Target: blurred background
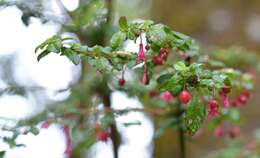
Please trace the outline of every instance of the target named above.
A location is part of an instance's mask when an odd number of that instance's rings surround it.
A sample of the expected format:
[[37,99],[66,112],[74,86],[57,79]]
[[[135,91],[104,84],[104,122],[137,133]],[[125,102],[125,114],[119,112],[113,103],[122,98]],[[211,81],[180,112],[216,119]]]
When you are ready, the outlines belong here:
[[[74,95],[69,87],[81,81],[80,79],[83,75],[84,65],[74,66],[67,58],[52,54],[45,58],[41,62],[37,62],[34,52],[35,47],[49,37],[58,33],[75,37],[83,43],[90,45],[106,43],[100,37],[107,33],[107,28],[103,28],[102,24],[108,12],[110,12],[110,22],[115,25],[121,16],[126,16],[129,20],[140,19],[149,19],[168,25],[174,30],[186,34],[195,38],[205,50],[213,50],[217,48],[231,48],[245,54],[237,58],[229,58],[230,66],[238,67],[246,71],[252,72],[256,78],[256,86],[247,108],[242,109],[243,121],[241,138],[250,139],[251,133],[259,127],[260,118],[259,116],[260,88],[258,84],[259,79],[260,23],[260,0],[239,0],[233,1],[213,0],[109,0],[11,0],[0,0],[0,66],[0,108],[0,121],[4,124],[14,124],[13,120],[17,121],[21,119],[32,117],[41,112],[49,106],[55,106],[58,102],[63,101]],[[169,130],[162,136],[152,141],[156,120],[140,113],[135,113],[117,120],[117,127],[123,141],[118,153],[120,158],[136,157],[141,158],[172,158],[178,156],[177,135],[174,130]],[[63,152],[65,148],[65,137],[59,124],[54,124],[48,129],[41,129],[39,136],[27,135],[19,137],[18,141],[25,144],[27,148],[20,148],[8,149],[5,158],[33,158],[38,157],[59,158],[66,157]],[[187,141],[187,158],[194,158],[206,157],[209,153],[223,147],[230,140],[213,138],[211,132],[201,131],[195,137]],[[110,140],[107,144],[97,142],[84,157],[105,158],[113,157]],[[119,109],[124,107],[119,106],[120,103],[130,104],[137,108],[143,106],[135,99],[129,99],[123,94],[116,92],[112,95],[112,106]],[[128,119],[136,119],[142,122],[142,126],[125,128],[119,124]],[[0,150],[4,150],[10,148],[1,141]],[[133,44],[128,47],[132,50],[136,50],[137,46]],[[105,5],[107,1],[111,2],[109,6]],[[9,134],[2,131],[2,135]]]

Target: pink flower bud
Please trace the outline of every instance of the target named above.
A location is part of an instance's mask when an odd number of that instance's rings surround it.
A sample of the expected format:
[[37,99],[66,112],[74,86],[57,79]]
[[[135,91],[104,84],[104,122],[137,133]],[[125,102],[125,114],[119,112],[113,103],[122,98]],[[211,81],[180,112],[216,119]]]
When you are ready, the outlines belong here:
[[238,127],[233,127],[229,129],[229,134],[230,138],[234,139],[235,138],[238,136],[239,136],[240,132],[240,128]]
[[143,44],[141,43],[139,46],[139,52],[138,52],[136,61],[137,63],[138,64],[145,60],[145,53],[143,48]]
[[224,133],[223,127],[220,125],[218,125],[214,130],[214,136],[218,138],[223,137]]
[[216,100],[211,100],[210,102],[209,100],[208,107],[208,117],[211,118],[219,115],[219,106]]
[[160,99],[161,99],[168,102],[174,99],[174,97],[171,93],[170,91],[166,91],[162,93],[160,97]]
[[70,133],[70,129],[68,125],[64,125],[63,127],[63,131],[65,136],[66,142],[66,148],[64,152],[64,154],[69,155],[67,156],[71,155],[72,151],[72,142]]
[[44,121],[41,126],[42,129],[46,129],[49,128],[50,125],[48,121]]

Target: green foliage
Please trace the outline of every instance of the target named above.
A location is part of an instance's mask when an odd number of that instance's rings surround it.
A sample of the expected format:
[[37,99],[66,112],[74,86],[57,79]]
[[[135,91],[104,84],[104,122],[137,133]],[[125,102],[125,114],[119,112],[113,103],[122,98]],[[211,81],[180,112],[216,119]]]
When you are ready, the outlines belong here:
[[111,41],[111,47],[113,50],[117,50],[122,44],[125,40],[126,38],[126,34],[120,31],[116,33],[112,36]]
[[0,158],[3,158],[5,154],[5,151],[0,151]]
[[[188,36],[172,30],[167,26],[162,24],[157,24],[149,20],[142,20],[129,22],[125,17],[121,17],[118,22],[119,30],[112,35],[109,46],[104,46],[98,45],[90,46],[83,44],[72,38],[64,38],[59,35],[56,35],[46,40],[35,49],[35,53],[39,53],[37,58],[38,62],[51,53],[57,54],[61,56],[66,56],[73,64],[77,65],[84,61],[85,67],[89,67],[87,77],[83,76],[81,83],[74,91],[78,96],[71,99],[66,105],[54,107],[48,111],[53,113],[54,117],[50,120],[61,124],[70,124],[73,131],[73,137],[76,142],[74,149],[77,153],[81,153],[86,148],[90,147],[95,141],[95,132],[92,127],[93,122],[98,123],[105,129],[108,129],[111,125],[115,124],[115,118],[127,114],[132,111],[150,112],[153,114],[165,116],[160,127],[157,131],[157,136],[163,133],[168,128],[182,127],[192,135],[194,135],[202,125],[207,116],[208,102],[212,99],[218,100],[220,105],[221,98],[220,93],[223,87],[227,86],[232,88],[232,93],[228,95],[234,95],[244,89],[253,89],[253,84],[251,76],[235,69],[226,68],[224,62],[208,58],[195,60],[199,53],[199,47],[195,40]],[[137,96],[145,106],[144,109],[129,109],[117,110],[111,109],[97,110],[97,105],[107,103],[104,96],[108,96],[111,92],[117,90],[124,91],[130,96]],[[224,108],[221,104],[220,108],[220,116],[212,119],[211,129],[220,123],[227,120],[238,124],[241,117],[238,108]],[[140,53],[130,52],[124,50],[124,43],[128,40],[136,41],[144,36],[147,42],[147,46],[144,52],[145,56],[140,63],[137,63]],[[30,120],[23,120],[18,123],[18,126],[28,126],[28,131],[37,135],[39,131],[35,126],[38,122],[48,119],[47,110],[40,115]],[[124,71],[129,68],[133,74],[131,80],[123,86],[114,81],[120,73],[124,79]],[[181,105],[177,97],[182,90],[186,90],[190,92],[192,96],[192,100],[186,105]],[[82,18],[75,18],[73,22],[77,25],[87,25],[91,21],[89,16],[84,14]],[[97,3],[97,7],[83,6],[92,10],[100,10],[104,4],[98,1],[92,1],[88,3]],[[164,62],[160,65],[154,64],[154,57],[158,56],[163,58]],[[170,92],[172,100],[163,99],[161,92]],[[139,121],[124,122],[124,126],[136,125],[140,125]],[[149,84],[143,84],[140,82],[147,73],[149,80]],[[179,60],[179,56],[187,55],[193,60]],[[14,138],[5,140],[12,146],[16,146]],[[71,14],[73,16],[82,15],[82,10],[77,10]],[[157,96],[149,96],[151,91],[159,93]],[[89,122],[85,120],[87,115],[90,118]],[[175,60],[166,59],[171,57],[174,56]],[[74,120],[67,116],[77,117]],[[94,74],[96,70],[101,74]],[[77,130],[78,126],[83,129]],[[73,155],[75,158],[79,155]],[[152,109],[146,110],[147,107]],[[83,134],[87,131],[87,135]]]
[[203,122],[206,115],[206,113],[205,106],[196,98],[190,102],[188,106],[187,111],[184,115],[183,120],[184,118],[184,124],[187,129],[191,135],[194,135],[201,126]]
[[127,32],[128,30],[128,25],[126,17],[121,17],[119,20],[119,26],[121,30]]
[[233,140],[228,140],[225,144],[224,146],[219,149],[215,149],[217,150],[210,152],[203,158],[259,158],[260,153],[259,148],[260,142],[257,136],[258,134],[259,136],[259,129],[258,129],[254,131],[250,138],[245,139]]

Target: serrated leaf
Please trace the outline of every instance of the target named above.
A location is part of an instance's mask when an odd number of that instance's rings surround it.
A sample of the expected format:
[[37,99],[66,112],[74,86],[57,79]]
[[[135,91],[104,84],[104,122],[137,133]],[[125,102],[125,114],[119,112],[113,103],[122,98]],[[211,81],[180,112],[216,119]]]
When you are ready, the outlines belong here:
[[179,94],[182,90],[183,89],[183,85],[182,81],[178,82],[177,80],[172,79],[170,80],[165,82],[160,85],[159,84],[159,89],[162,91],[168,90],[175,96]]
[[121,30],[126,31],[128,30],[128,25],[127,20],[125,16],[121,17],[120,16],[119,22],[119,26]]
[[202,86],[213,87],[214,85],[214,81],[211,79],[202,79],[200,82],[201,87]]
[[204,120],[205,114],[206,114],[205,109],[205,107],[197,100],[199,99],[193,99],[189,104],[186,112],[184,116],[184,122],[185,126],[191,135],[194,135],[201,126]]
[[148,32],[147,33],[148,40],[149,42],[161,47],[163,47],[167,46],[168,43],[167,38],[167,34],[164,30],[164,25],[160,24],[155,24],[157,25],[152,25]]

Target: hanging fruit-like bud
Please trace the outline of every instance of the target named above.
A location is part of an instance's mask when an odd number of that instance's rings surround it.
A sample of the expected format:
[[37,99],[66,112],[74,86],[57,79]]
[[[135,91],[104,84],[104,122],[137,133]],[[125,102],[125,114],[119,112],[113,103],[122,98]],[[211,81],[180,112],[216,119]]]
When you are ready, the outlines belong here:
[[169,53],[169,49],[167,48],[161,48],[159,54],[160,57],[165,60],[167,59]]
[[230,107],[230,103],[229,99],[227,95],[228,92],[229,94],[229,90],[226,89],[225,91],[222,87],[222,89],[219,93],[222,101],[225,108],[229,108]]
[[216,100],[210,100],[208,104],[208,117],[211,118],[219,115],[219,106]]
[[162,93],[160,97],[160,99],[161,99],[168,102],[174,99],[174,97],[171,93],[170,91],[166,91]]
[[145,64],[144,72],[142,77],[142,81],[141,82],[146,85],[150,84],[149,83],[149,78],[146,66]]
[[122,78],[118,80],[118,84],[121,86],[124,86],[125,85],[125,81],[124,78]]
[[147,51],[150,50],[150,46],[147,44],[145,47],[145,48]]
[[221,125],[217,125],[219,126],[215,127],[214,132],[214,136],[218,138],[223,137],[224,133],[223,127]]
[[97,124],[94,125],[95,130],[96,134],[96,139],[99,141],[103,142],[107,142],[110,137],[110,133],[101,127],[101,125],[97,123]]
[[139,51],[137,55],[136,63],[138,64],[145,60],[145,53],[143,48],[143,44],[141,42],[139,46]]
[[240,128],[238,127],[233,127],[229,129],[229,134],[230,138],[234,139],[235,138],[238,136],[239,136],[240,132]]
[[152,60],[153,64],[156,65],[163,65],[164,61],[162,57],[158,56],[154,56]]
[[184,90],[180,93],[179,98],[180,102],[184,104],[186,104],[190,101],[191,97],[191,94],[186,90]]
[[102,73],[101,72],[99,69],[96,69],[96,76],[99,77],[100,77]]
[[103,130],[99,130],[98,132],[97,130],[96,137],[98,141],[107,142],[110,137],[110,135],[107,131]]
[[50,124],[48,121],[44,121],[41,126],[42,129],[46,129],[49,128]]
[[66,139],[66,148],[64,152],[64,154],[69,155],[67,156],[71,155],[72,151],[72,142],[70,134],[70,130],[68,125],[66,125],[63,127],[63,131]]

